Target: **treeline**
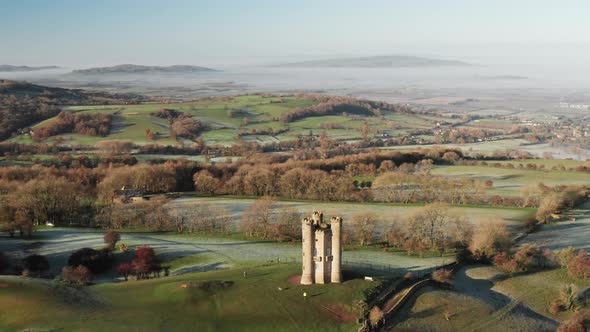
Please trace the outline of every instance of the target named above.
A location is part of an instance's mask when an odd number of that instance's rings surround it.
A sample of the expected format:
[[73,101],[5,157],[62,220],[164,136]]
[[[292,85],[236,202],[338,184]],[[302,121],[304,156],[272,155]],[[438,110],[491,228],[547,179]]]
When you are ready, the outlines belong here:
[[[577,172],[590,173],[590,165],[583,165],[573,166],[559,165],[547,166],[543,164],[538,164],[534,162],[519,162],[519,160],[513,160],[513,162],[484,161],[476,160],[471,160],[467,161],[462,161],[462,165],[479,166],[486,166],[499,168],[516,169],[522,169],[542,171],[573,171]],[[526,158],[529,159],[535,159],[533,158]]]
[[348,97],[329,97],[317,104],[307,107],[294,109],[281,115],[279,119],[282,122],[292,122],[306,117],[317,116],[351,114],[377,116],[381,116],[384,111],[395,112],[412,113],[411,109],[405,105],[395,105],[382,102],[360,100]]
[[14,133],[21,129],[31,125],[36,122],[50,118],[56,115],[60,112],[60,106],[67,105],[95,105],[118,104],[138,103],[149,100],[145,97],[133,95],[112,94],[104,92],[91,92],[75,89],[66,89],[41,86],[28,83],[8,80],[0,80],[0,140],[4,140]]
[[112,125],[112,114],[96,113],[74,113],[67,111],[62,111],[51,123],[44,127],[35,129],[32,133],[32,138],[36,141],[40,141],[49,137],[65,133],[74,133],[91,136],[107,136],[110,132]]

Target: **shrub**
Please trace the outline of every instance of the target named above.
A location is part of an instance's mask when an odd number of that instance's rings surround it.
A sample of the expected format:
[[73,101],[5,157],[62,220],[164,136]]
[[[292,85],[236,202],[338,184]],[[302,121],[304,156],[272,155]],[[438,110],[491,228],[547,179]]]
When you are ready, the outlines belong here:
[[495,266],[500,270],[507,273],[513,273],[518,272],[520,271],[517,263],[516,260],[512,259],[507,252],[502,252],[494,256],[493,262],[494,266]]
[[103,239],[105,244],[112,250],[115,248],[116,244],[121,238],[120,234],[113,230],[110,230],[105,234]]
[[86,267],[82,265],[75,267],[67,266],[63,268],[62,272],[62,276],[63,280],[70,283],[74,283],[82,285],[86,285],[93,279],[93,275],[91,271]]
[[150,273],[159,274],[162,268],[155,255],[154,249],[148,246],[144,246],[136,249],[135,254],[135,258],[132,260],[131,265],[132,270],[135,274],[138,279],[145,279],[149,278]]
[[569,265],[576,257],[576,249],[573,247],[568,247],[561,250],[557,251],[556,256],[557,256],[557,260],[560,265],[563,269],[567,269]]
[[565,309],[568,310],[574,311],[580,307],[579,292],[577,286],[573,284],[569,284],[562,287],[560,291],[559,299]]
[[569,319],[561,324],[557,330],[557,332],[586,332],[588,324],[590,324],[590,310],[581,310],[572,315]]
[[123,263],[117,267],[117,271],[120,275],[124,277],[125,281],[129,280],[128,279],[128,276],[133,273],[133,269],[130,263]]
[[560,312],[565,310],[565,309],[562,303],[558,300],[553,302],[549,305],[549,312],[554,315]]
[[449,269],[441,269],[434,271],[432,274],[432,279],[437,282],[443,284],[447,284],[451,285],[453,282],[453,271]]
[[377,327],[383,319],[384,315],[382,310],[377,306],[374,306],[370,311],[369,316],[369,320],[371,324],[372,327]]
[[500,252],[508,251],[512,245],[512,242],[510,234],[505,223],[500,220],[491,220],[480,225],[476,230],[469,245],[469,249],[473,254],[476,259],[485,260],[491,259],[495,255]]
[[46,257],[38,254],[28,256],[23,259],[22,263],[23,267],[23,276],[40,276],[49,270],[50,266],[48,261]]
[[111,268],[113,261],[113,257],[111,251],[108,249],[97,250],[90,248],[82,248],[72,253],[68,260],[68,265],[72,267],[76,267],[82,265],[86,267],[94,274],[98,274],[104,272],[110,268]]
[[546,251],[539,247],[535,245],[526,244],[519,249],[514,256],[514,260],[516,261],[518,265],[520,270],[525,271],[530,271],[535,269],[546,268],[553,264],[553,260],[552,255],[550,251]]
[[526,272],[538,269],[541,269],[549,267],[555,264],[555,259],[553,253],[549,250],[544,250],[537,246],[528,244],[523,246],[511,257],[507,252],[503,252],[494,256],[493,264],[499,269],[507,273]]
[[568,266],[568,270],[569,274],[573,276],[578,278],[582,278],[586,279],[590,277],[590,259],[586,254],[585,250],[580,250],[575,258],[571,260]]

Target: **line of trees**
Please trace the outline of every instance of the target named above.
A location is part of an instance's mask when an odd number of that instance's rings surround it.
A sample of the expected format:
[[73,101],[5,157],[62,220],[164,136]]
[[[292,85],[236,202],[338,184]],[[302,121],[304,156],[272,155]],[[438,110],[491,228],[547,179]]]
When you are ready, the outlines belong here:
[[366,115],[381,116],[384,111],[391,112],[395,112],[412,113],[411,109],[405,105],[397,105],[379,102],[363,100],[347,97],[329,97],[314,105],[302,108],[298,108],[282,114],[279,118],[281,122],[292,122],[310,116],[319,116],[341,114],[353,114]]
[[65,133],[75,133],[92,136],[107,136],[110,132],[112,125],[112,114],[96,113],[74,113],[67,111],[61,111],[58,115],[52,122],[45,126],[34,130],[31,137],[36,141],[40,141],[49,137]]

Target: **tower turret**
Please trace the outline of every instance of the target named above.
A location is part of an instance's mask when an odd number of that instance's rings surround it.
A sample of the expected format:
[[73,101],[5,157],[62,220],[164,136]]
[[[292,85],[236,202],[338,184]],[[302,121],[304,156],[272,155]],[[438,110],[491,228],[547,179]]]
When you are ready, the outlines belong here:
[[342,281],[341,265],[342,255],[342,217],[331,217],[331,229],[332,233],[331,250],[332,257],[331,268],[331,283],[341,283]]
[[302,271],[301,284],[308,285],[313,284],[314,264],[313,250],[314,244],[314,230],[313,221],[308,218],[304,218],[302,221]]

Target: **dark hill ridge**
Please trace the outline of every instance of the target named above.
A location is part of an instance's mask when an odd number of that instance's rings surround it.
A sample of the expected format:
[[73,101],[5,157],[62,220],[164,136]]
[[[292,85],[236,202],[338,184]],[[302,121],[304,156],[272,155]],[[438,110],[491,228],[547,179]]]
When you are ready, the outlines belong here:
[[35,71],[51,69],[58,69],[61,67],[55,66],[41,66],[37,67],[27,66],[4,65],[0,65],[0,72],[22,72]]
[[159,66],[149,66],[129,64],[124,64],[108,67],[101,67],[85,69],[81,69],[72,71],[73,74],[93,75],[108,74],[125,74],[166,73],[188,73],[209,72],[213,72],[217,70],[209,68],[197,66],[185,65]]
[[412,56],[398,55],[392,55],[388,56],[375,56],[352,58],[346,58],[319,60],[314,60],[277,65],[280,67],[330,67],[343,68],[347,67],[354,68],[394,68],[427,67],[460,66],[471,66],[471,64],[461,61],[436,59]]

